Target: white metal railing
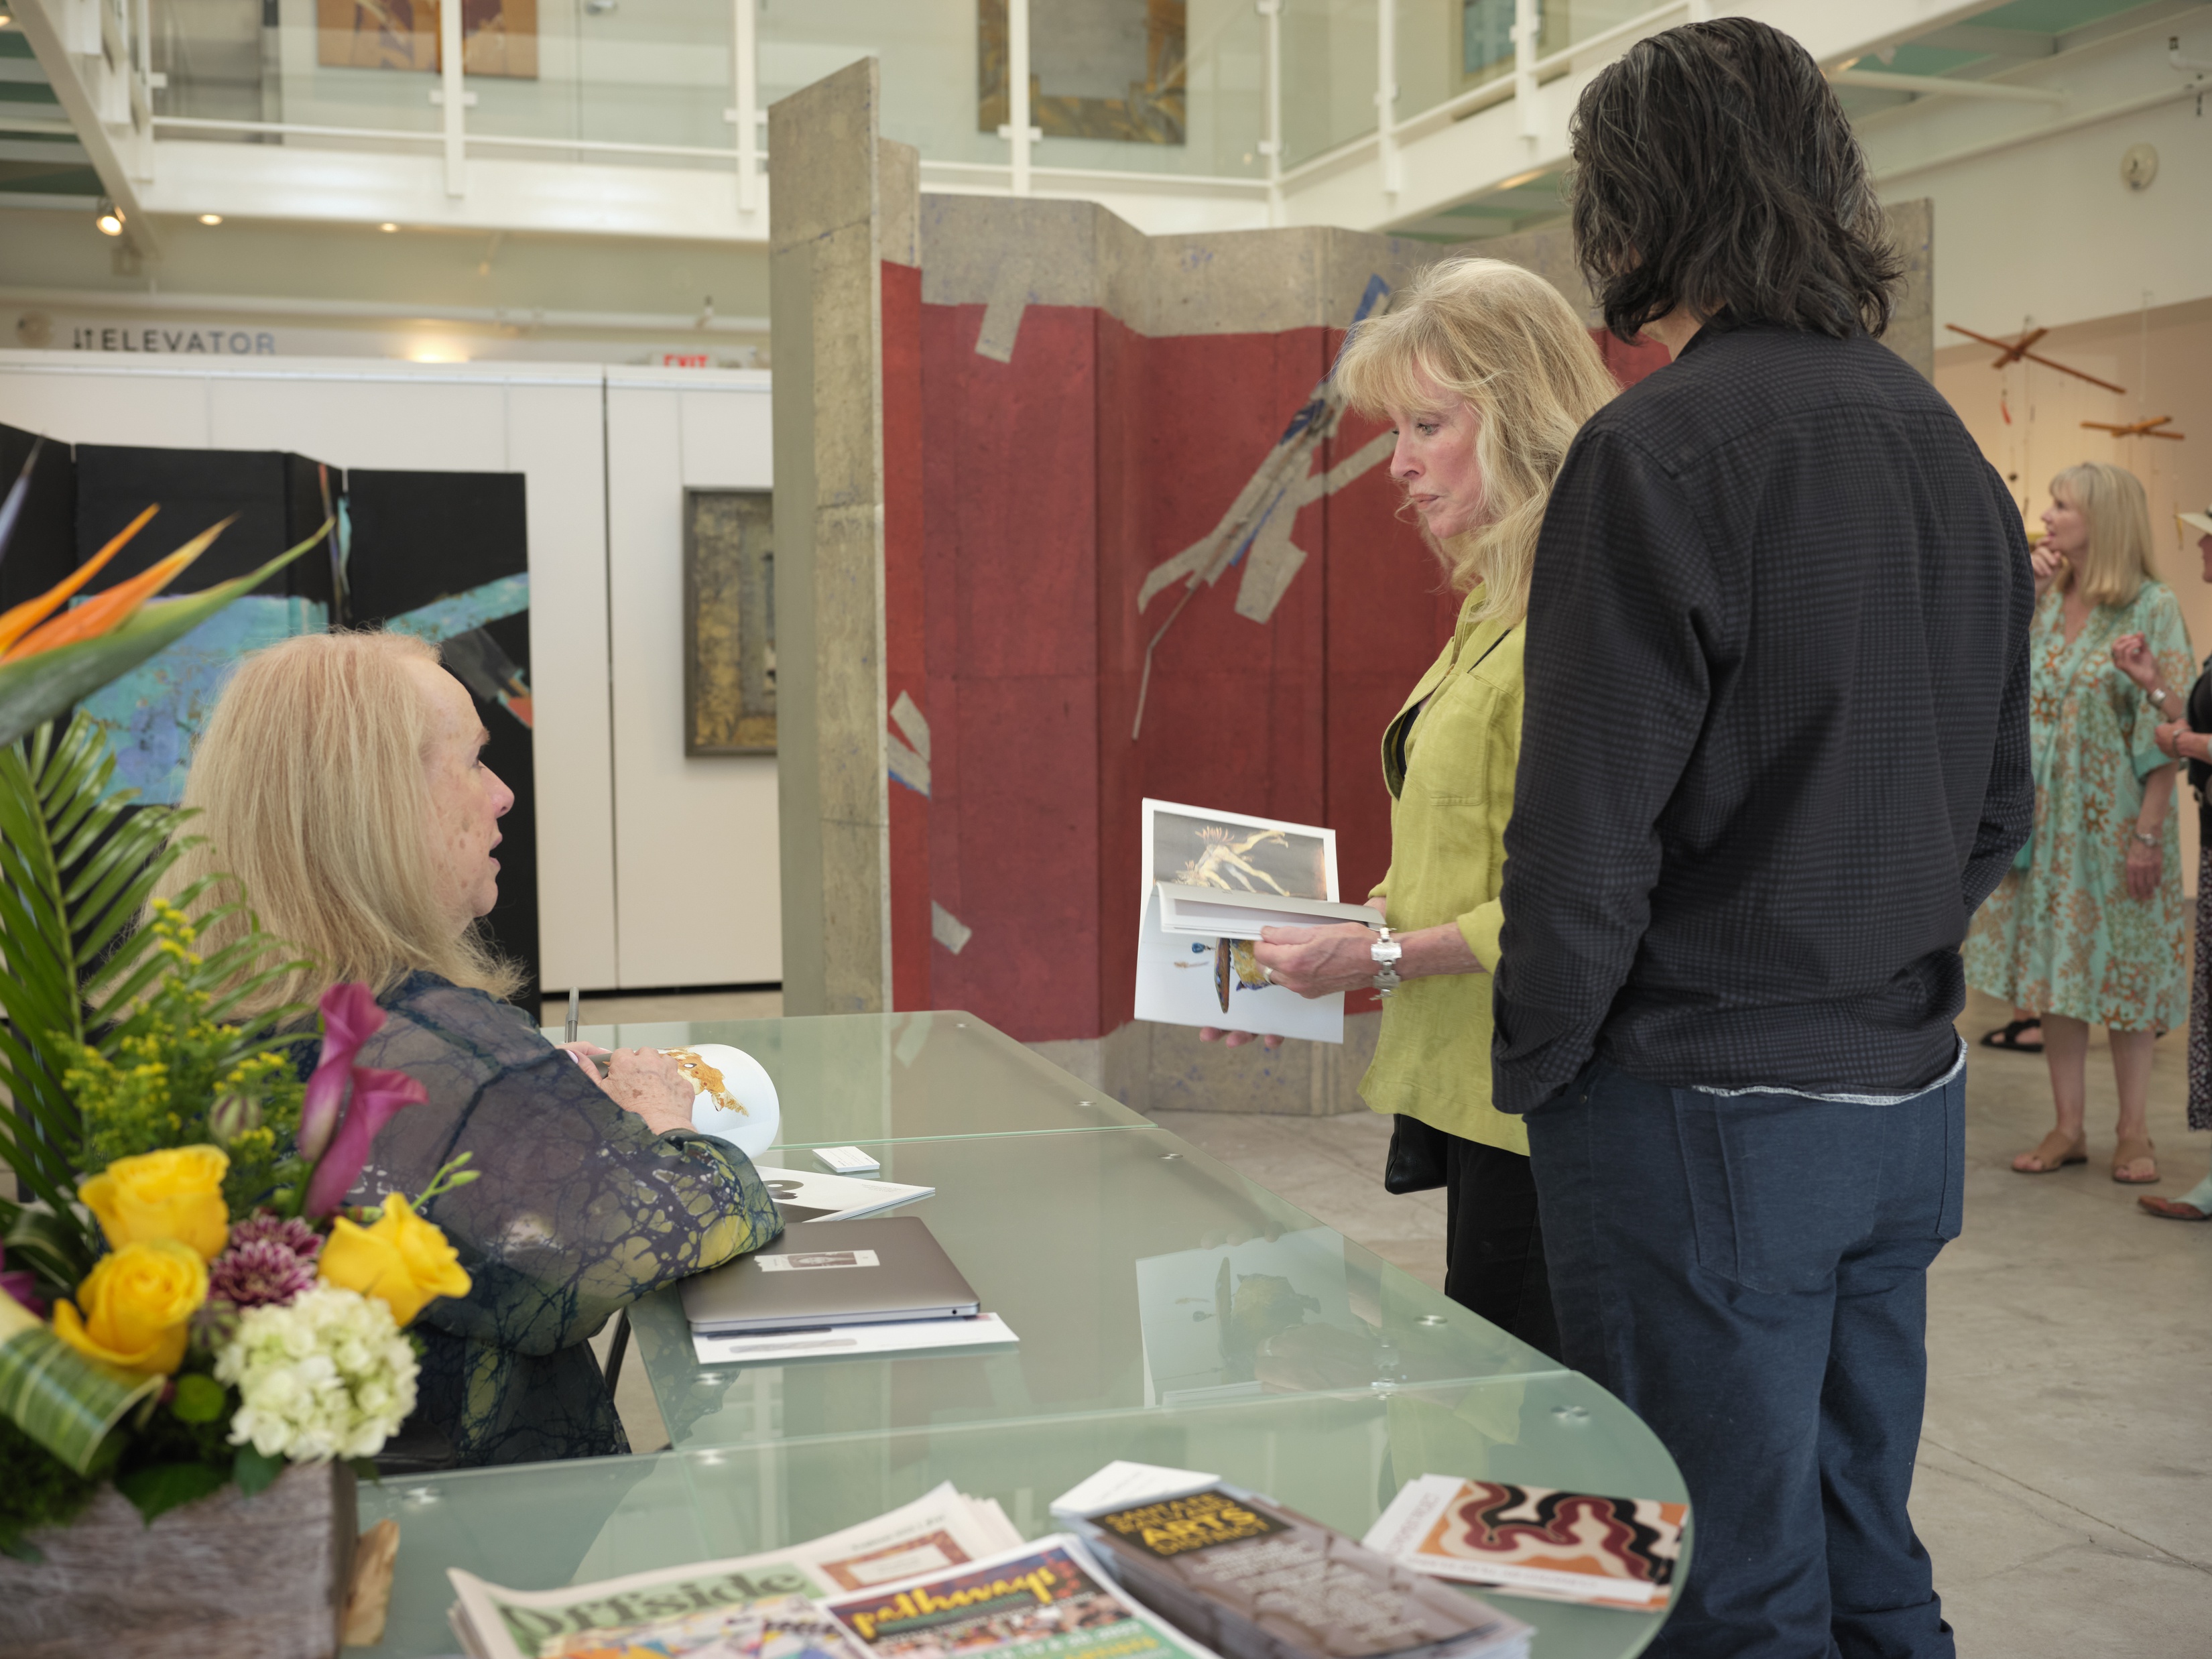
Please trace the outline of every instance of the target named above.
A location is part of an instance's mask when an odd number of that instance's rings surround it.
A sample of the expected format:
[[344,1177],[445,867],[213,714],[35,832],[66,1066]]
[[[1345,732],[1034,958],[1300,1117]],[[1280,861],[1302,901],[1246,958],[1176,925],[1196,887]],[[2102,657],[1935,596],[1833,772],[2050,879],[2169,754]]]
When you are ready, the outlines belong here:
[[[1261,21],[1261,100],[1255,149],[1263,162],[1255,176],[1039,165],[1036,154],[1043,137],[1031,108],[1030,0],[1006,0],[1007,121],[998,129],[1003,160],[922,159],[934,177],[969,176],[980,189],[999,185],[1013,195],[1076,192],[1087,185],[1261,194],[1272,222],[1282,222],[1285,191],[1302,179],[1374,156],[1386,199],[1401,191],[1404,146],[1476,111],[1512,100],[1521,106],[1521,135],[1532,144],[1539,134],[1540,83],[1670,22],[1708,15],[1711,0],[1672,0],[1540,56],[1540,0],[1515,0],[1512,73],[1401,114],[1397,58],[1401,0],[1375,0],[1375,126],[1293,166],[1285,166],[1284,37],[1285,0],[1249,0]],[[721,116],[732,130],[727,145],[668,143],[489,131],[471,111],[479,100],[465,59],[461,7],[441,6],[436,125],[416,129],[154,113],[154,94],[165,82],[154,64],[149,0],[28,0],[58,15],[76,7],[96,8],[102,46],[128,79],[128,97],[108,100],[138,143],[135,177],[151,178],[155,138],[224,133],[435,150],[442,158],[445,190],[455,198],[467,194],[467,158],[489,152],[529,151],[663,160],[672,165],[715,162],[735,169],[740,215],[760,214],[765,151],[757,0],[731,0],[730,100]]]

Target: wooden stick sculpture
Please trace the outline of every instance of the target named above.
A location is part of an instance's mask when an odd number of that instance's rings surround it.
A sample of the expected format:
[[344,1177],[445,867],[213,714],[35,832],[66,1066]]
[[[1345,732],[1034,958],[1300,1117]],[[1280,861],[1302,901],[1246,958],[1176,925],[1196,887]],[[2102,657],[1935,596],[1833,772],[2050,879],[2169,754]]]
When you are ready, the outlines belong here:
[[2082,428],[2104,430],[2118,437],[2141,435],[2182,441],[2186,434],[2159,429],[2170,422],[2171,416],[2163,416],[2131,423],[2115,423],[2090,421],[2081,422]]
[[2017,341],[2008,341],[1983,335],[1956,325],[1945,325],[1948,329],[1998,349],[2001,355],[1991,365],[1999,370],[2024,359],[2078,378],[2122,396],[2126,389],[2033,352],[2029,348],[2050,331],[2044,327],[2027,331]]

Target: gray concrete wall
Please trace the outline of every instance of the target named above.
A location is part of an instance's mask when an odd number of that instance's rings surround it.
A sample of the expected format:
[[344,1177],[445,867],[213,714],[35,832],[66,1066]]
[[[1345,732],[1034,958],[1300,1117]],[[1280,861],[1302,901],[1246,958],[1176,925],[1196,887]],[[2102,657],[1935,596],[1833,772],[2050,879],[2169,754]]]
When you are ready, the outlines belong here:
[[879,66],[870,58],[771,106],[770,315],[775,344],[775,455],[780,818],[785,1011],[792,1014],[882,1012],[890,1002],[883,597],[884,479],[880,264],[886,240],[881,195],[886,168],[911,196],[915,166],[878,140]]

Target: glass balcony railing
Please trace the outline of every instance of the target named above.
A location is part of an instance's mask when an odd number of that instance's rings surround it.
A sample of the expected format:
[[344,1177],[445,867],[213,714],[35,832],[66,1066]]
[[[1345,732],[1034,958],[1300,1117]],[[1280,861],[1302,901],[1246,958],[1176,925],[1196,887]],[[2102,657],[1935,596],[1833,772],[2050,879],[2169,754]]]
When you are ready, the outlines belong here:
[[[346,149],[447,147],[471,155],[733,169],[765,151],[765,109],[775,101],[864,56],[883,64],[883,131],[918,148],[927,176],[988,188],[1026,170],[1039,190],[1078,188],[1082,179],[1267,185],[1284,173],[1365,141],[1389,143],[1401,125],[1512,94],[1516,68],[1564,73],[1571,51],[1666,21],[1644,0],[1540,0],[1532,64],[1516,58],[1516,0],[1138,0],[1067,6],[1026,0],[1030,137],[1010,125],[1015,35],[1006,0],[147,0],[127,8],[158,137]],[[463,106],[455,122],[443,107],[445,46],[458,35]],[[1386,106],[1379,67],[1387,52],[1392,71]]]

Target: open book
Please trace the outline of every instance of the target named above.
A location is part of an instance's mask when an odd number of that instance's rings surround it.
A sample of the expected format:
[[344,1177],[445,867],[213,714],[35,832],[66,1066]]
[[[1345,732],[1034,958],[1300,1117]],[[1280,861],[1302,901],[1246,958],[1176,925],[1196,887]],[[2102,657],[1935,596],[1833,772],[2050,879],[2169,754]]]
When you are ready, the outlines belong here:
[[1341,1042],[1345,999],[1341,993],[1310,1000],[1268,981],[1252,950],[1265,927],[1324,927],[1352,922],[1379,929],[1383,918],[1373,908],[1339,902],[1334,835],[1330,830],[1146,799],[1143,803],[1142,902],[1134,1012],[1141,1019]]

